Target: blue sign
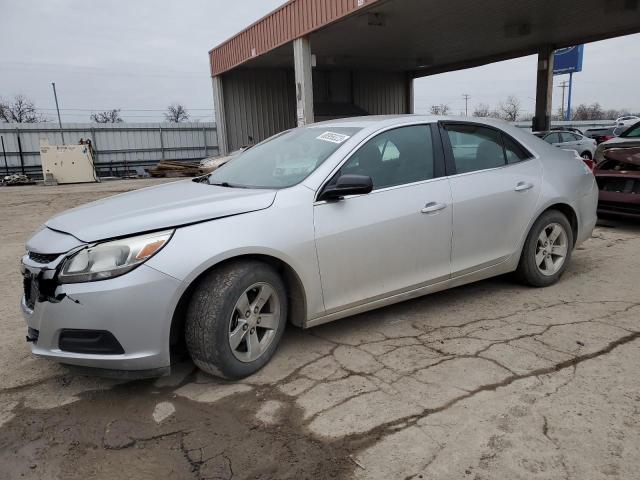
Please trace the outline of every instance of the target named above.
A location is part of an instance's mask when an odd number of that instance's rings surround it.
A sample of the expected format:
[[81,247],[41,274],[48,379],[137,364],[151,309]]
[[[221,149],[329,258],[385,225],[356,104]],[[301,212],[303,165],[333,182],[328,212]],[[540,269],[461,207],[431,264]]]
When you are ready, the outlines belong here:
[[584,45],[563,48],[556,50],[554,56],[554,75],[565,74],[569,73],[580,72],[582,69]]

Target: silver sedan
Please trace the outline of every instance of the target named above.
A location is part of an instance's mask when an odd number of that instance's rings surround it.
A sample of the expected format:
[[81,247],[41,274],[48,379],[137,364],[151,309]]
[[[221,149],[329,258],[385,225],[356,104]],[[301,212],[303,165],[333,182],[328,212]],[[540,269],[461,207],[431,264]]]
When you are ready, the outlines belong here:
[[594,158],[597,145],[596,141],[593,139],[572,131],[549,131],[547,132],[536,132],[535,135],[541,138],[548,143],[562,149],[570,150],[574,151],[583,158],[589,160]]
[[315,124],[281,133],[247,150],[208,176],[152,187],[98,201],[53,217],[27,243],[27,252],[22,261],[25,288],[22,303],[33,353],[67,364],[104,369],[133,371],[135,375],[160,375],[168,372],[174,355],[186,351],[202,370],[228,378],[240,378],[256,372],[273,356],[288,322],[304,329],[397,302],[513,271],[529,286],[546,287],[556,283],[567,267],[574,247],[589,237],[595,224],[598,192],[593,175],[576,154],[555,148],[540,139],[500,121],[420,116],[354,118]]

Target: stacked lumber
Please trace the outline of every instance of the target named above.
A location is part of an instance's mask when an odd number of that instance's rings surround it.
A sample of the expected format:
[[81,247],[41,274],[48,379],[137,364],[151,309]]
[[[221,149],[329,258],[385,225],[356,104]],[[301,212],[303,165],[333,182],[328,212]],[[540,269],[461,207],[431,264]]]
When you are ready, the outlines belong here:
[[162,160],[154,167],[147,169],[148,173],[153,177],[190,177],[200,175],[199,170],[199,162],[188,162],[178,161]]

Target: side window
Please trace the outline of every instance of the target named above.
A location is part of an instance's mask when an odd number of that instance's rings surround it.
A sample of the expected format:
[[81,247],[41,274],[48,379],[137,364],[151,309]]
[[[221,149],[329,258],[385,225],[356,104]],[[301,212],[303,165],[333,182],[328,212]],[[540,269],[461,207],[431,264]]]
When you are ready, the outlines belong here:
[[565,132],[563,132],[559,135],[561,135],[561,142],[565,143],[569,142],[573,142],[577,140],[576,136],[574,134]]
[[511,164],[515,163],[531,158],[531,154],[524,149],[521,145],[511,138],[505,135],[502,135],[503,142],[504,144],[507,163]]
[[374,190],[434,178],[434,158],[431,131],[429,125],[417,125],[394,129],[382,133],[367,142],[340,168],[340,174],[354,174],[370,176],[373,180]]
[[496,130],[475,125],[459,125],[453,124],[444,126],[448,135],[452,149],[457,173],[463,173],[499,167],[505,165],[505,158],[500,133]]
[[560,143],[561,141],[560,137],[558,133],[552,133],[544,137],[544,139],[547,143],[552,144],[556,143]]

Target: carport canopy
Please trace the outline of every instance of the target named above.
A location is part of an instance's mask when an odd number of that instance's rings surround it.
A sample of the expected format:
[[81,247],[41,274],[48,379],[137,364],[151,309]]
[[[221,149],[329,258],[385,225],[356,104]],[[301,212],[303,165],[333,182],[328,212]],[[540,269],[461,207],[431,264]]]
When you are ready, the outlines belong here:
[[[534,128],[543,129],[549,126],[551,110],[553,51],[559,48],[640,32],[640,0],[447,0],[291,0],[255,23],[209,52],[219,132],[223,135],[234,125],[228,125],[225,117],[224,78],[238,69],[250,69],[255,71],[293,69],[295,111],[298,124],[314,121],[314,79],[316,71],[362,71],[404,75],[410,85],[414,78],[462,69],[533,54],[539,54]],[[404,113],[410,113],[412,106],[412,87],[404,88]]]

